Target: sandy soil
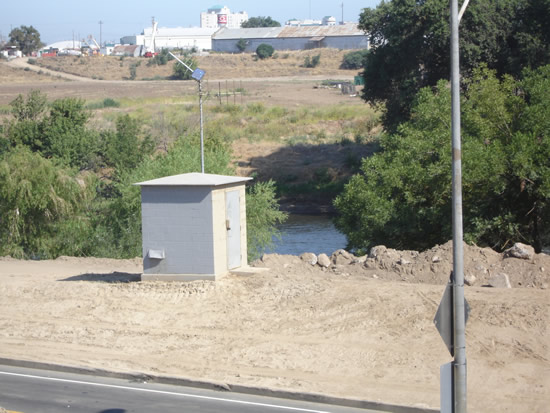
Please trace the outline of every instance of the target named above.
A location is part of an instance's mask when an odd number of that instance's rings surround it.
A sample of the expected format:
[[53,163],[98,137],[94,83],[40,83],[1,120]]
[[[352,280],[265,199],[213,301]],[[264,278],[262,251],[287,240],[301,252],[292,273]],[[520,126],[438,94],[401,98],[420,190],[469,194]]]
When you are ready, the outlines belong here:
[[[267,255],[253,265],[269,267],[269,271],[247,277],[230,275],[217,282],[164,283],[139,281],[142,261],[63,257],[52,261],[20,261],[7,258],[0,259],[0,356],[107,369],[171,375],[240,384],[312,392],[400,404],[437,408],[439,404],[439,366],[452,360],[432,323],[451,267],[451,247],[449,243],[421,254],[380,249],[377,259],[352,260],[344,254],[334,253],[331,267],[324,269],[293,256]],[[477,276],[474,285],[466,288],[466,297],[472,309],[467,327],[468,403],[471,412],[550,412],[550,334],[548,327],[550,312],[550,256],[540,254],[529,260],[507,258],[490,250],[465,247],[465,273]],[[509,275],[513,289],[483,288],[490,277],[501,271]]]

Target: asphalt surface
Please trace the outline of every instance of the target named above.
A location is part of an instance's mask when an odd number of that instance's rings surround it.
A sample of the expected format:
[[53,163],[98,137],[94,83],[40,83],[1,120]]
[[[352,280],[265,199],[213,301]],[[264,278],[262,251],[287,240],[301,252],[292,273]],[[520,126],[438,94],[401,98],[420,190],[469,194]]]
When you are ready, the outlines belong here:
[[0,366],[0,406],[9,411],[25,413],[55,413],[64,412],[87,413],[173,412],[206,413],[220,412],[235,413],[267,412],[354,413],[374,413],[378,411],[291,400],[169,385],[68,373],[39,370],[18,367]]

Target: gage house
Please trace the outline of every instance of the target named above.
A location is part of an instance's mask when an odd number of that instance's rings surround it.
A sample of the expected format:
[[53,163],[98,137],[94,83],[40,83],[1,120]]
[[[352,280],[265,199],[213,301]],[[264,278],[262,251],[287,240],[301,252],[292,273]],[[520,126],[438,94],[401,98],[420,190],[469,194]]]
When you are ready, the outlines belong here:
[[135,184],[141,187],[142,210],[143,266],[142,280],[188,281],[200,279],[213,280],[230,272],[247,266],[247,246],[245,192],[245,182],[253,178],[248,178],[198,173],[188,173],[165,177]]

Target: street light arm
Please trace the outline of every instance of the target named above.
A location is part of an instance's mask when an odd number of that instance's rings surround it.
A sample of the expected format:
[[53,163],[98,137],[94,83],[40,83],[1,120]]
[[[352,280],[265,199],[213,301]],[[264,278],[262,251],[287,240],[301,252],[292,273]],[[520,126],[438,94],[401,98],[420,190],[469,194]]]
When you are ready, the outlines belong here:
[[186,67],[192,74],[193,72],[193,70],[185,63],[176,56],[173,53],[169,52],[170,55],[180,63]]
[[467,7],[470,0],[464,0],[464,3],[462,5],[460,10],[458,14],[458,22],[460,23],[462,17]]

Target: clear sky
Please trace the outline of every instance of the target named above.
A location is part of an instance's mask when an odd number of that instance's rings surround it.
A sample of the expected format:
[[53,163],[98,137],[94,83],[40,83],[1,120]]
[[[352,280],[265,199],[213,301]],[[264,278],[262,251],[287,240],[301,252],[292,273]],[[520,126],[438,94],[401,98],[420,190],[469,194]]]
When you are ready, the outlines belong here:
[[159,27],[200,27],[200,13],[217,4],[228,7],[233,12],[246,11],[250,17],[269,16],[283,24],[291,18],[302,19],[320,19],[325,16],[333,16],[340,22],[342,15],[342,2],[345,21],[357,21],[362,9],[367,7],[374,8],[381,0],[275,0],[266,2],[255,0],[178,0],[135,0],[131,2],[115,0],[70,1],[66,0],[9,0],[2,3],[0,18],[0,34],[3,40],[7,40],[11,29],[22,25],[35,27],[40,33],[42,41],[47,44],[63,40],[72,40],[74,35],[75,40],[86,37],[91,34],[99,41],[101,28],[102,40],[118,42],[122,36],[140,34],[145,27],[150,27],[152,16],[159,22]]

